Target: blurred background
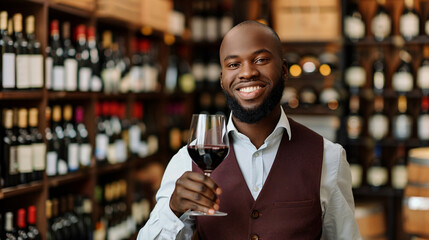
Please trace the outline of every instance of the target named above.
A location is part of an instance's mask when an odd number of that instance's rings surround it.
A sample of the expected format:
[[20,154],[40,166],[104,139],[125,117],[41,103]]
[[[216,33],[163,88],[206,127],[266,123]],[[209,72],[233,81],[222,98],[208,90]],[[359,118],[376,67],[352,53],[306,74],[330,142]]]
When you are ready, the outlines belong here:
[[429,0],[142,0],[1,0],[0,5],[0,102],[2,125],[0,131],[2,142],[0,153],[0,240],[15,235],[47,239],[135,239],[138,231],[145,223],[153,206],[165,167],[178,149],[186,144],[192,113],[220,113],[229,116],[229,110],[219,84],[220,69],[218,51],[223,35],[236,24],[248,19],[258,21],[272,27],[280,36],[289,73],[282,100],[282,104],[288,116],[304,124],[330,140],[344,146],[351,169],[358,224],[364,239],[429,239]]

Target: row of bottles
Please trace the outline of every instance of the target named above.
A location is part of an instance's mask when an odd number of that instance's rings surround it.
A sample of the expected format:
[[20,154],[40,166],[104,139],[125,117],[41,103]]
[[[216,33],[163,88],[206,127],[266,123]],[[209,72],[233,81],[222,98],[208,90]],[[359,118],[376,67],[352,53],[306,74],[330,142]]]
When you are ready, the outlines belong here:
[[[377,141],[393,138],[398,141],[405,141],[413,138],[417,138],[424,142],[429,140],[429,97],[425,96],[421,99],[420,110],[416,120],[414,115],[410,114],[407,99],[404,95],[398,96],[396,111],[391,119],[392,113],[387,112],[385,108],[385,100],[382,96],[378,95],[374,98],[372,111],[368,119],[365,119],[360,109],[361,101],[358,95],[351,95],[349,102],[349,113],[346,117],[346,123],[347,137],[352,140],[359,139],[365,136],[366,132],[368,133],[369,137]],[[416,130],[417,136],[413,135],[414,129]],[[367,132],[363,129],[367,126]]]
[[372,64],[372,70],[370,79],[367,79],[367,72],[361,63],[364,60],[358,56],[359,52],[355,51],[352,59],[352,63],[345,69],[345,81],[351,92],[356,93],[363,88],[371,88],[375,94],[379,94],[383,93],[389,87],[399,94],[406,94],[417,90],[425,95],[429,95],[429,78],[427,78],[429,71],[429,46],[425,45],[423,49],[423,57],[418,68],[414,72],[412,55],[404,49],[399,51],[399,55],[400,61],[392,75],[391,79],[388,79],[387,74],[387,66],[383,51],[380,48],[376,57]]
[[1,51],[0,64],[0,76],[1,88],[5,91],[10,90],[39,89],[43,87],[44,76],[43,67],[43,57],[40,43],[35,36],[35,17],[32,15],[26,16],[25,21],[25,32],[24,34],[23,21],[23,17],[21,13],[14,14],[12,18],[8,19],[8,14],[5,10],[0,13],[0,47]]
[[414,0],[403,0],[404,6],[401,15],[399,19],[398,26],[394,26],[392,20],[393,8],[391,12],[386,9],[391,9],[386,7],[386,0],[377,0],[377,9],[376,13],[368,23],[365,23],[362,13],[359,8],[358,1],[354,1],[348,5],[348,9],[344,18],[344,33],[346,37],[352,41],[357,41],[363,39],[366,33],[366,29],[367,27],[376,41],[382,41],[388,38],[392,35],[392,28],[397,27],[401,36],[402,36],[404,40],[409,41],[417,37],[422,34],[429,36],[429,16],[425,19],[423,19],[422,13],[417,12],[415,8],[415,4]]
[[322,76],[326,77],[331,75],[334,71],[338,69],[339,65],[339,60],[337,55],[333,52],[326,51],[317,56],[313,54],[306,54],[300,55],[295,52],[288,52],[285,56],[288,66],[288,70],[289,75],[293,78],[298,78],[305,74],[309,74],[318,73]]
[[3,121],[1,132],[2,145],[1,152],[1,162],[0,166],[1,186],[6,187],[14,186],[20,184],[26,184],[34,181],[38,181],[42,180],[45,169],[45,164],[46,146],[43,140],[43,136],[38,129],[38,124],[39,114],[37,108],[16,108],[10,109],[3,109],[2,117]]
[[143,104],[139,103],[135,103],[132,107],[132,115],[130,119],[125,118],[126,111],[125,104],[116,102],[105,101],[97,103],[95,108],[97,130],[95,140],[95,151],[94,153],[97,165],[112,164],[124,162],[131,157],[146,157],[157,153],[159,146],[158,133],[153,115],[144,116]]
[[353,188],[358,188],[364,186],[369,186],[375,189],[379,189],[383,187],[391,187],[395,189],[404,189],[407,183],[406,154],[406,149],[404,145],[398,145],[393,151],[386,148],[383,149],[380,145],[374,145],[369,158],[369,163],[358,158],[359,155],[351,149],[349,149],[351,153],[347,160],[350,162],[350,166],[352,178],[352,184]]
[[[136,228],[141,225],[143,221],[147,221],[150,210],[150,206],[147,202],[139,203],[142,201],[134,202],[131,207],[127,203],[127,184],[125,180],[121,179],[112,182],[108,182],[103,185],[96,186],[96,200],[101,214],[96,226],[94,237],[95,240],[101,240],[128,239],[140,229]],[[135,214],[136,210],[140,210],[139,215]],[[143,207],[138,204],[143,204]]]
[[[38,240],[42,239],[38,228],[36,224],[36,207],[32,205],[27,208],[19,208],[16,212],[10,211],[4,212],[2,219],[1,214],[0,216],[0,239],[9,240],[21,239]],[[1,221],[3,219],[3,224]]]
[[49,240],[58,240],[77,239],[90,240],[94,239],[94,225],[91,218],[92,210],[92,203],[89,198],[81,196],[75,196],[70,194],[68,195],[61,195],[61,196],[46,200],[46,219],[48,228],[46,232],[46,238]]
[[293,87],[287,87],[284,89],[283,96],[281,100],[282,104],[292,109],[299,108],[308,108],[314,106],[318,104],[325,106],[330,110],[336,110],[340,107],[341,99],[341,95],[338,89],[334,87],[327,87],[323,88],[320,92],[313,87],[309,85],[305,85],[299,90]]
[[55,105],[46,109],[46,116],[47,127],[45,130],[45,135],[48,146],[47,145],[46,164],[46,174],[50,177],[58,175],[64,175],[68,173],[75,172],[81,169],[88,168],[91,164],[92,148],[89,139],[87,127],[84,123],[84,111],[82,106],[73,107],[70,103],[63,106]]

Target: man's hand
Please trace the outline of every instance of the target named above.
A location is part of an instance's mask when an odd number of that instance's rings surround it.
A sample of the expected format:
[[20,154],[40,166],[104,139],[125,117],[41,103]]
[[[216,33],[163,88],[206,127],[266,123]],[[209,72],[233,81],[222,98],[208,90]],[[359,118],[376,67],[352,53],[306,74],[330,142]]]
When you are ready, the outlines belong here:
[[220,188],[212,179],[208,177],[203,174],[189,171],[186,171],[176,182],[176,186],[174,191],[170,200],[170,207],[172,210],[178,217],[189,209],[204,212],[208,214],[214,214],[219,208],[219,201],[218,196],[222,192]]

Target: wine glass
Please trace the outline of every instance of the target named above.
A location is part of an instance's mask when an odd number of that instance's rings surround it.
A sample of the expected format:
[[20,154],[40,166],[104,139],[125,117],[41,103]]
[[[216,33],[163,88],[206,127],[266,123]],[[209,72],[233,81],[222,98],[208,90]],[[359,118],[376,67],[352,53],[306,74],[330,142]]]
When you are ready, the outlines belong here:
[[[224,115],[216,114],[218,115],[200,114],[193,114],[190,128],[187,146],[188,152],[192,159],[204,173],[209,178],[212,172],[225,158],[228,154],[229,150],[229,141],[227,133]],[[189,215],[196,216],[206,215],[208,214],[198,211],[191,211]],[[213,216],[226,216],[227,213],[216,211]]]

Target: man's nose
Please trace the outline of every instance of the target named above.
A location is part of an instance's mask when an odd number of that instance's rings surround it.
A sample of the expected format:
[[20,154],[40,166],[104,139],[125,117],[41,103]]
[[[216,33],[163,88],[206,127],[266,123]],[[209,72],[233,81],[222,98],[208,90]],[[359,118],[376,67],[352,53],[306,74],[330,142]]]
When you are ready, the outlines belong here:
[[239,78],[242,79],[251,79],[259,75],[259,72],[254,64],[248,62],[244,62],[241,67],[240,69]]

